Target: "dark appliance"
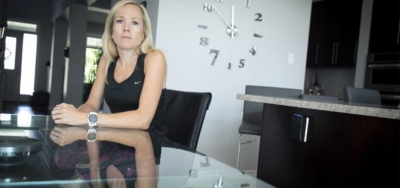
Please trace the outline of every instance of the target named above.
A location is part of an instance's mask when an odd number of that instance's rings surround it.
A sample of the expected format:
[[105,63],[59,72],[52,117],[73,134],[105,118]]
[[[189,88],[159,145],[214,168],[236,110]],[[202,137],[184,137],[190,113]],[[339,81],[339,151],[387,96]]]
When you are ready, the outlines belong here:
[[377,54],[369,54],[368,56],[365,81],[365,88],[377,90],[381,93],[382,100],[391,100],[400,102],[400,53],[379,53]]

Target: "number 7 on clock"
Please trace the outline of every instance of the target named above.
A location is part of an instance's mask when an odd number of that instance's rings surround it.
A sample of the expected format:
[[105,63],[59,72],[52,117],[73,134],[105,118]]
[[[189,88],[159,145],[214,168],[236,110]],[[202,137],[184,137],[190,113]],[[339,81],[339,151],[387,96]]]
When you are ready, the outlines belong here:
[[219,50],[211,49],[210,52],[210,54],[215,53],[214,59],[213,60],[211,64],[212,65],[214,65],[219,53]]

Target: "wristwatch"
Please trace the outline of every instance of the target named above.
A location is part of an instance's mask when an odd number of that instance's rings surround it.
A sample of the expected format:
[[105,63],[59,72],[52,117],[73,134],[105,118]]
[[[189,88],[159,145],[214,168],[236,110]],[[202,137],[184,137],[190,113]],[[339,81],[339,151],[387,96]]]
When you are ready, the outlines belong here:
[[87,132],[86,137],[88,142],[95,142],[95,141],[97,137],[97,133],[95,128],[90,127]]
[[93,127],[96,126],[96,125],[98,121],[98,116],[96,112],[90,112],[87,121],[88,119],[88,123],[89,127]]

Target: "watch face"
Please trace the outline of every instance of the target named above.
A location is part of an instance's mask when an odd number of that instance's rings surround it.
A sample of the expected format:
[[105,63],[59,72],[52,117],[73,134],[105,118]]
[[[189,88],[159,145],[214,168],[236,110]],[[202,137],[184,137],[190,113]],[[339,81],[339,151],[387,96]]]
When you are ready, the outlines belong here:
[[93,123],[97,122],[98,118],[99,117],[95,114],[90,114],[88,118],[89,120],[89,122]]
[[97,136],[97,134],[95,133],[88,133],[87,135],[87,139],[90,140],[95,140]]

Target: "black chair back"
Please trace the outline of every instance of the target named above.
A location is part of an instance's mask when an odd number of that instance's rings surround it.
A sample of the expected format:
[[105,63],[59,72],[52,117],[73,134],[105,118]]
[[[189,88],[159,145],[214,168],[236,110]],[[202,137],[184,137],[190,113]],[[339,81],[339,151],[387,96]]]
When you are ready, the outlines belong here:
[[351,103],[363,104],[380,105],[381,105],[381,99],[379,91],[375,90],[359,88],[350,87],[346,87],[345,89],[344,87],[344,101]]
[[[302,93],[302,90],[298,89],[293,89],[281,88],[273,87],[257,86],[247,85],[246,87],[245,94],[264,96],[275,97],[295,98],[299,98]],[[263,103],[254,102],[248,101],[244,101],[243,117],[243,121],[258,125],[261,125],[262,121]]]
[[168,130],[167,139],[187,147],[190,151],[195,152],[196,150],[202,126],[205,116],[210,104],[212,98],[212,94],[208,92],[201,93],[199,92],[189,92],[172,90],[166,89],[166,96],[165,106],[166,114],[165,119]]

